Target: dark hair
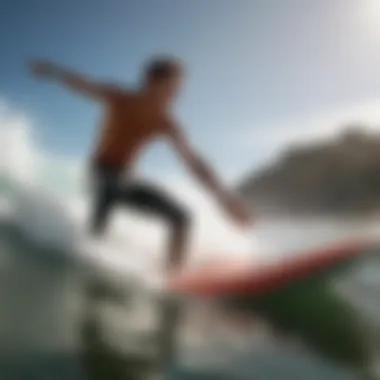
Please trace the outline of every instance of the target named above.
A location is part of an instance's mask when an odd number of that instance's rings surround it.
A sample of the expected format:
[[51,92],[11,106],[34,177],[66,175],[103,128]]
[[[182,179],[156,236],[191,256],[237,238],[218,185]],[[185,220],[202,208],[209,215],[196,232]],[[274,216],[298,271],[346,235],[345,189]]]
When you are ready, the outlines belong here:
[[183,68],[182,64],[178,59],[167,57],[161,57],[159,58],[151,59],[145,66],[144,74],[144,78],[147,83],[150,83],[168,79],[174,76],[181,75],[183,72]]

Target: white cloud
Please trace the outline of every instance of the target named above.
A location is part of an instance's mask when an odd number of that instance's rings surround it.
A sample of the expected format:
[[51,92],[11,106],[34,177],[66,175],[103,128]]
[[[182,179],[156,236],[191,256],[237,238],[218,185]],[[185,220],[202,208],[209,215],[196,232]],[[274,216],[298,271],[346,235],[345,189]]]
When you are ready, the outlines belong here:
[[[45,187],[52,187],[54,179],[49,182],[49,178],[43,178],[51,172],[56,172],[61,174],[67,180],[73,182],[77,181],[81,174],[81,166],[74,160],[70,160],[49,154],[41,149],[38,145],[32,120],[19,110],[0,100],[0,161],[2,168],[2,173],[12,177],[14,181],[31,184],[32,183],[44,182]],[[55,189],[59,191],[60,185],[56,183]]]
[[35,167],[40,158],[40,156],[33,146],[30,134],[29,122],[20,114],[19,114],[12,109],[4,102],[0,102],[0,146],[1,162],[4,172],[8,174],[11,172],[13,176],[20,180],[30,179],[35,171]]

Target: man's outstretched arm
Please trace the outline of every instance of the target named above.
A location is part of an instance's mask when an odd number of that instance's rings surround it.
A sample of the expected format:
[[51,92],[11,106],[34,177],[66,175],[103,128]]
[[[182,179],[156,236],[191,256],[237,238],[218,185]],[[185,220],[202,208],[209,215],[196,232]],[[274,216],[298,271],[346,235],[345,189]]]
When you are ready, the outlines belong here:
[[246,224],[250,223],[251,219],[249,214],[245,207],[240,203],[236,197],[224,187],[212,169],[200,155],[192,148],[187,139],[179,128],[175,125],[170,125],[167,130],[167,134],[171,142],[188,167],[199,181],[215,196],[217,200],[230,215],[241,224],[247,225]]
[[101,83],[98,83],[90,79],[83,75],[62,67],[50,62],[44,61],[32,61],[29,66],[32,74],[40,78],[60,83],[77,92],[87,97],[97,100],[109,100],[112,93],[111,87]]

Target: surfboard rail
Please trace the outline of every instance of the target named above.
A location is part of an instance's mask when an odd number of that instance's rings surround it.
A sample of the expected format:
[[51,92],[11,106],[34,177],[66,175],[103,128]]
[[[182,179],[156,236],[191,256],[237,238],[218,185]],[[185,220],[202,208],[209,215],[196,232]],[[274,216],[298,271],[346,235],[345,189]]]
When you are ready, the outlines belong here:
[[174,275],[168,279],[167,287],[170,292],[202,296],[226,296],[241,295],[258,296],[262,294],[285,286],[293,282],[299,281],[319,271],[330,268],[358,255],[373,244],[369,239],[359,240],[346,241],[306,252],[296,257],[284,259],[275,263],[261,264],[255,267],[253,263],[231,261],[213,265],[187,272]]

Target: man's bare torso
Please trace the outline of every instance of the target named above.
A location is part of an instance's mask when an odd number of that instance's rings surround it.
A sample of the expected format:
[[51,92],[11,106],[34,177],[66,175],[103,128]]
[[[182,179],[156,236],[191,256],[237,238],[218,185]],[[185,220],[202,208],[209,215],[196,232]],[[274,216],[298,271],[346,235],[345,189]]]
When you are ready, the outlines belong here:
[[129,166],[133,165],[141,148],[147,143],[163,134],[168,122],[165,109],[152,97],[144,94],[118,91],[112,94],[108,103],[99,141],[95,151],[95,160],[99,161],[105,164],[120,167],[125,165]]

